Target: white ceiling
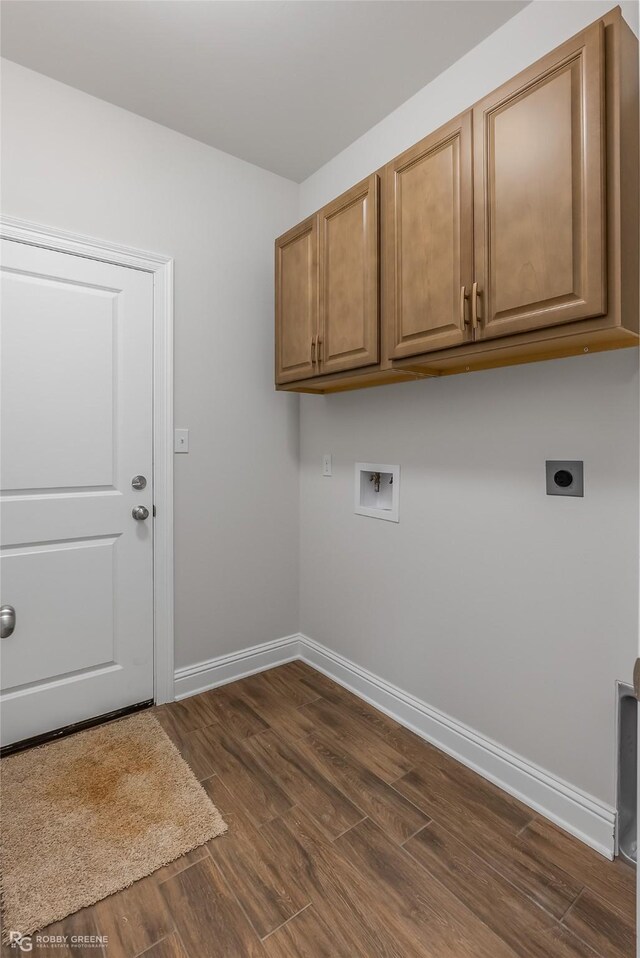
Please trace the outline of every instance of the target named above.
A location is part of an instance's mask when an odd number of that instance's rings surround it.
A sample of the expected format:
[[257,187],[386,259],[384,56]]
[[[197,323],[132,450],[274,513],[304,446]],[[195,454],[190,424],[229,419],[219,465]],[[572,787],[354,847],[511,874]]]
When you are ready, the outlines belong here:
[[31,0],[1,0],[2,56],[296,181],[302,181],[524,7],[522,0],[276,0]]

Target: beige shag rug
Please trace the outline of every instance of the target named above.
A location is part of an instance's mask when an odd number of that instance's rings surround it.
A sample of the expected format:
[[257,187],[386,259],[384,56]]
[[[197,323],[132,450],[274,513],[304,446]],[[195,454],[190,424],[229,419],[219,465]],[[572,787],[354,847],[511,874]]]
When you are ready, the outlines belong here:
[[151,714],[143,713],[5,758],[0,766],[2,792],[1,825],[2,875],[1,880],[4,928],[29,934],[127,886],[226,830],[225,822],[169,738]]

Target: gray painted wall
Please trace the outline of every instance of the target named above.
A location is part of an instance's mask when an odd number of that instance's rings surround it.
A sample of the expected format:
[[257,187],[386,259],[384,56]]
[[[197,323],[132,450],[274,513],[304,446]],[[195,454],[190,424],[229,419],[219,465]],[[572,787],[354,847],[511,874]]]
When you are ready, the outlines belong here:
[[[638,359],[636,351],[622,351],[324,397],[301,396],[301,631],[605,802],[614,803],[614,680],[629,680],[638,645]],[[604,13],[612,5],[599,2],[533,3],[301,185],[301,219]],[[353,515],[353,467],[359,460],[401,464],[400,525]],[[585,459],[585,499],[546,497],[544,485],[545,458]],[[334,478],[321,478],[322,453],[333,453]],[[637,32],[637,5],[622,4]]]
[[291,182],[8,61],[2,61],[2,212],[10,215],[175,257],[175,423],[190,428],[190,454],[175,457],[176,666],[186,665],[298,631],[298,518],[295,504],[298,498],[298,399],[273,391],[273,239],[297,217],[298,187]]

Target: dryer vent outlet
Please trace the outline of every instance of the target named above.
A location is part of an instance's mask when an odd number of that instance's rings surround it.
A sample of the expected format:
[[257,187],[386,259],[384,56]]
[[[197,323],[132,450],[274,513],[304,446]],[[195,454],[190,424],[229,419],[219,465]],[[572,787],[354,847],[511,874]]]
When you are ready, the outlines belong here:
[[546,495],[584,497],[583,461],[557,460],[546,460]]

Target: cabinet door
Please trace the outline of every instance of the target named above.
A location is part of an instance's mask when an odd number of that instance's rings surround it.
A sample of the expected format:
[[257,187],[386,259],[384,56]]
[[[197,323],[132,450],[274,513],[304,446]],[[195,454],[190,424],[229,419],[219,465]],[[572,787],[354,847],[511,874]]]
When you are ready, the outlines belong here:
[[472,281],[473,249],[472,149],[471,112],[468,112],[432,134],[391,162],[385,170],[385,229],[386,293],[385,312],[392,358],[399,358],[456,345],[470,336],[465,327],[469,309],[465,297],[469,295]]
[[322,373],[354,369],[377,363],[379,359],[379,234],[378,207],[379,177],[374,174],[325,207],[320,213],[320,321],[319,352]]
[[276,240],[275,248],[276,260],[275,293],[276,331],[275,337],[276,355],[276,380],[278,384],[305,379],[318,374],[316,343],[318,328],[318,300],[317,296],[318,248],[317,219],[314,215]]
[[491,337],[562,324],[606,313],[604,98],[604,37],[602,24],[598,22],[479,103],[474,109],[475,232],[476,275],[479,283],[480,337]]

